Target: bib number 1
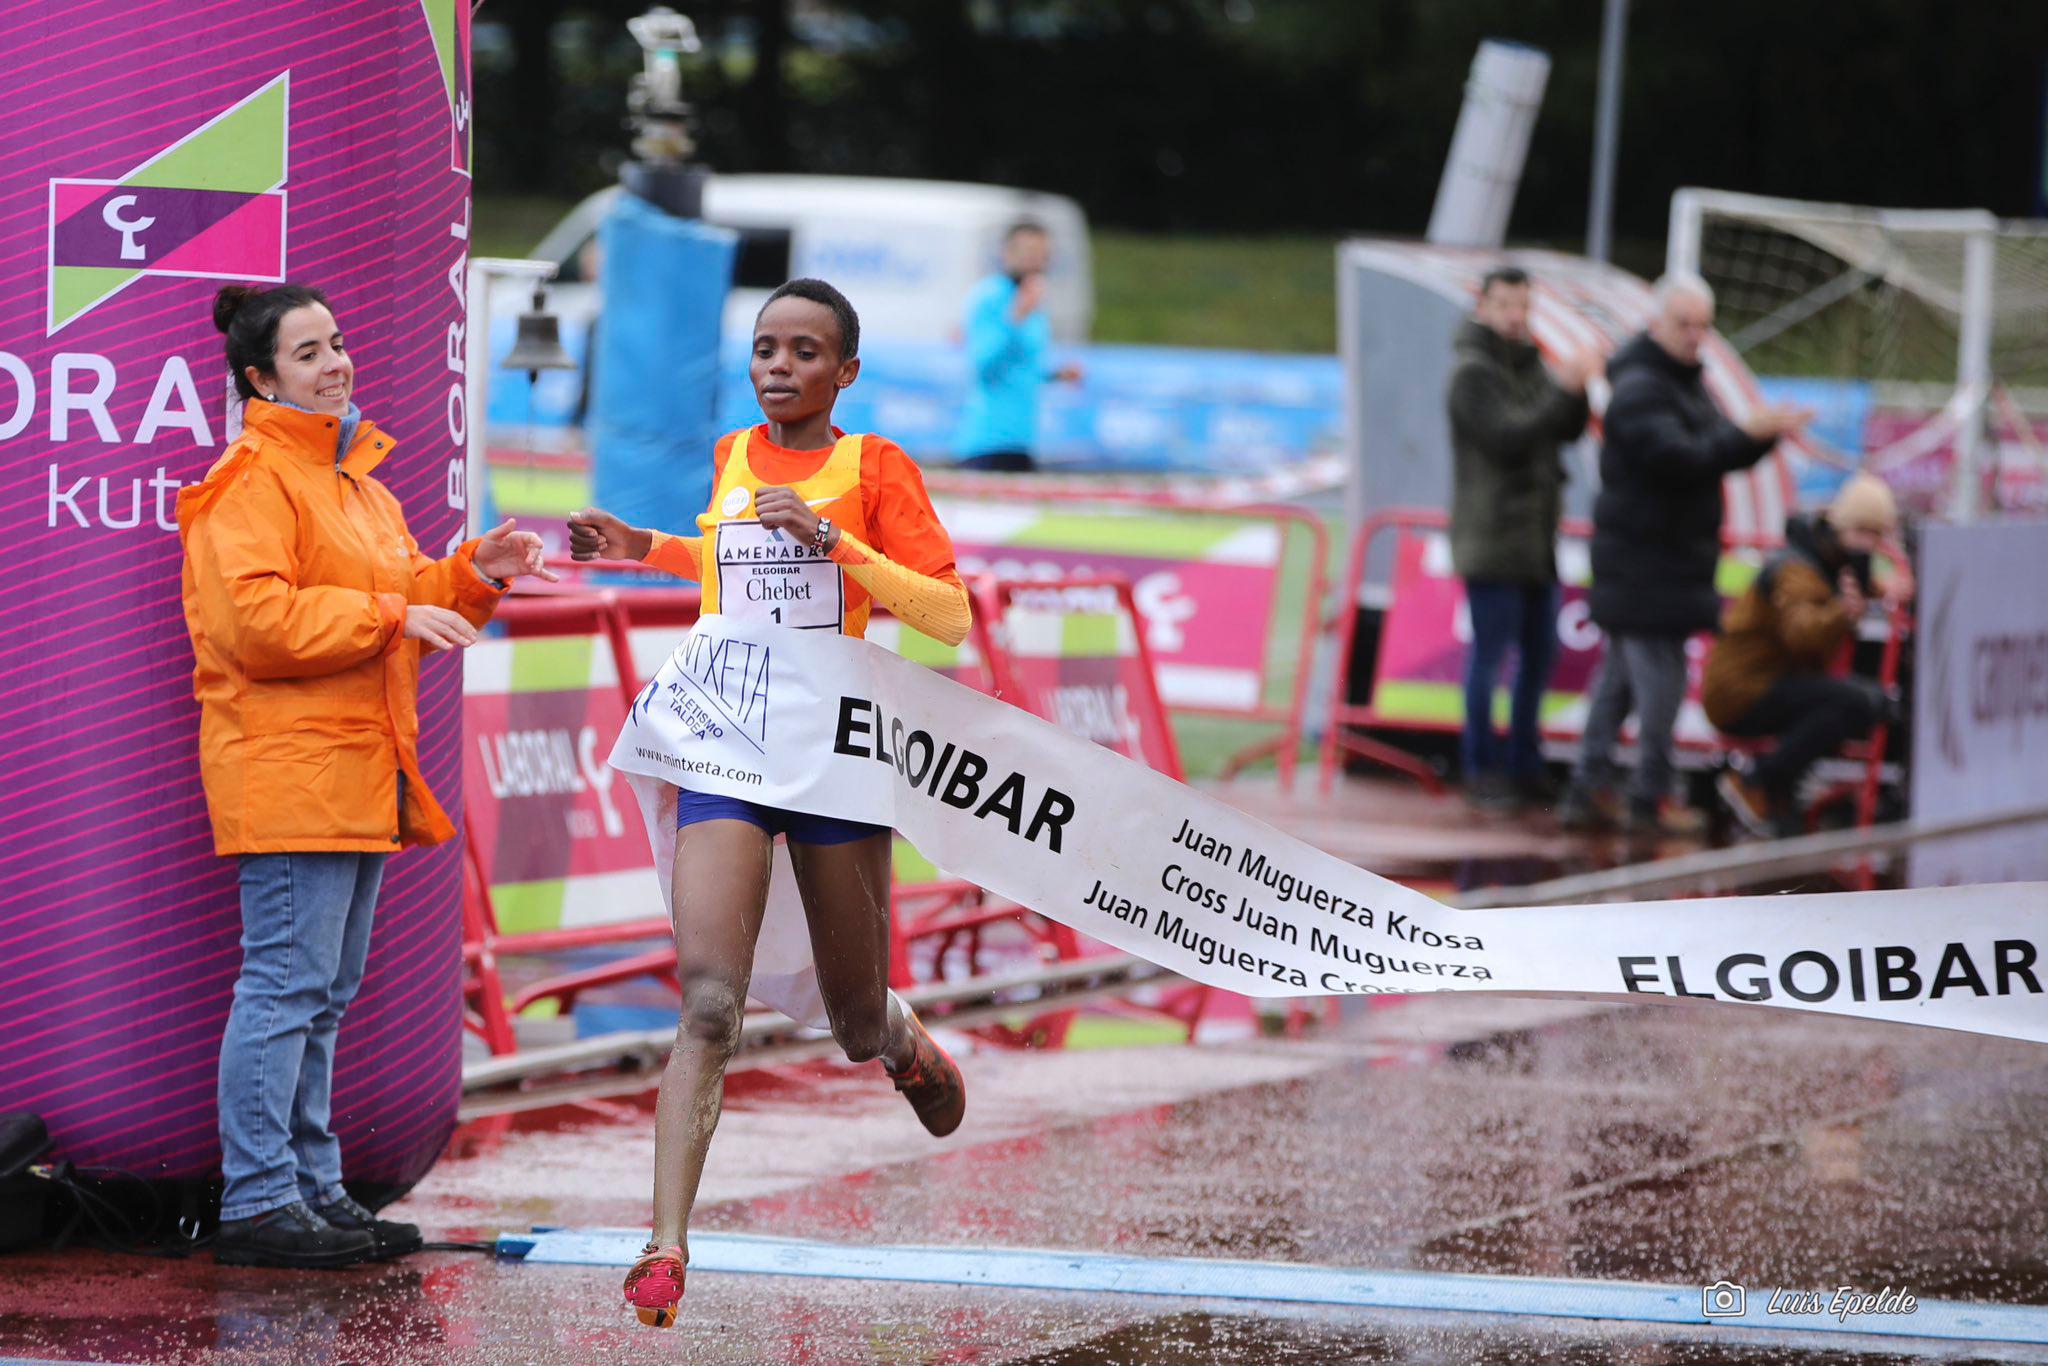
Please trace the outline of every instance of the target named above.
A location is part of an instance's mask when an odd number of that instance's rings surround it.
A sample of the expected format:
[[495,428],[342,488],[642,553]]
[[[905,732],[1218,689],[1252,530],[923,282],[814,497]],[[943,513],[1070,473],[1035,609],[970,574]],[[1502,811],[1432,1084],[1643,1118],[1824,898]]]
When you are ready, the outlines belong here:
[[728,617],[801,629],[840,630],[844,613],[843,575],[839,565],[786,534],[767,531],[757,520],[725,521],[718,525],[715,551],[719,611]]

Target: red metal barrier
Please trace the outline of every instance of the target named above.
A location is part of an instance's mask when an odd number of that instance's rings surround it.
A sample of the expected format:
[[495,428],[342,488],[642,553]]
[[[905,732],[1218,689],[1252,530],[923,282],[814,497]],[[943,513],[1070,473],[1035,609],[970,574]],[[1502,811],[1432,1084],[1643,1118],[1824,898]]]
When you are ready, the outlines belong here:
[[[549,981],[523,991],[508,1011],[498,965],[505,956],[548,954],[595,946],[672,938],[671,926],[665,918],[647,917],[617,923],[512,933],[501,931],[488,871],[479,860],[485,842],[477,837],[478,803],[465,807],[464,999],[466,1024],[483,1038],[494,1054],[517,1051],[511,1018],[532,1001],[548,994]],[[521,581],[520,590],[502,600],[493,622],[513,638],[559,635],[594,637],[605,641],[615,661],[630,658],[619,594],[611,589],[593,590],[581,584],[545,585]],[[618,674],[622,707],[630,707],[636,692],[630,672]]]
[[1054,698],[1043,680],[1021,666],[1014,643],[1001,638],[1000,629],[1021,597],[1026,604],[1043,594],[1086,608],[1089,595],[1106,595],[1133,625],[1133,667],[1117,675],[1131,692],[1132,716],[1140,742],[1136,753],[1118,741],[1126,731],[1089,735],[1096,742],[1145,763],[1179,782],[1186,780],[1176,741],[1159,687],[1156,665],[1130,583],[1120,577],[1101,575],[1065,578],[1055,583],[987,578],[976,581],[976,595],[982,607],[976,614],[977,637],[982,643],[996,694],[1055,724],[1063,724]]
[[[973,633],[995,694],[1054,724],[1061,724],[1053,688],[1034,665],[1027,665],[1006,633],[1010,612],[1042,598],[1087,609],[1096,609],[1102,596],[1129,620],[1134,650],[1128,666],[1115,672],[1126,693],[1129,726],[1114,724],[1089,738],[1180,781],[1186,781],[1173,731],[1159,690],[1156,667],[1147,640],[1145,620],[1128,581],[1112,575],[1078,576],[1054,582],[981,577],[972,585],[977,604]],[[1191,1042],[1210,997],[1209,987],[1194,984],[1165,990],[1154,1003],[1105,1002],[1102,1008],[1122,1013],[1167,1017],[1184,1027]],[[1057,961],[1086,956],[1089,951],[1073,929],[1018,907],[1010,911]],[[942,914],[922,923],[905,918],[899,931],[907,941],[947,930],[956,922]],[[1070,1010],[1026,1028],[1042,1028],[1062,1039],[1075,1012]],[[1105,680],[1096,677],[1085,684],[1099,687]]]
[[[1297,533],[1308,540],[1309,578],[1297,628],[1290,632],[1274,615],[1273,625],[1291,641],[1296,669],[1283,704],[1271,704],[1275,647],[1271,629],[1261,643],[1255,705],[1239,706],[1168,702],[1174,714],[1208,716],[1279,727],[1279,733],[1239,749],[1225,761],[1225,779],[1266,758],[1273,758],[1284,786],[1292,786],[1305,727],[1309,683],[1328,581],[1329,533],[1321,520],[1297,506],[1268,502],[1218,503],[1175,493],[1072,487],[1036,480],[950,479],[935,472],[927,478],[934,488],[964,500],[1130,508],[1273,523],[1278,533],[1279,545],[1273,587],[1276,609],[1285,573],[1290,533]],[[990,550],[1029,555],[1034,547],[986,547]]]
[[[535,1003],[551,1000],[567,1011],[585,991],[649,976],[677,990],[671,924],[660,918],[507,934],[500,930],[486,869],[480,865],[475,806],[465,813],[465,1022],[496,1054],[517,1050],[511,1018]],[[988,894],[971,882],[945,880],[891,886],[891,984],[899,987],[942,978],[953,964],[973,975],[981,970],[984,931],[999,924],[1014,923],[1048,962],[1080,957],[1084,948],[1073,930]],[[623,705],[631,707],[646,671],[635,663],[633,632],[651,628],[687,629],[700,613],[699,591],[648,570],[638,574],[659,579],[659,586],[593,587],[588,576],[614,568],[557,560],[570,573],[564,585],[526,587],[502,601],[496,621],[515,639],[533,635],[564,634],[602,638],[611,649]],[[982,675],[963,679],[993,695],[999,677],[1009,681],[1012,699],[1036,695],[1010,661],[993,627],[1017,590],[1038,591],[1046,584],[980,585],[974,640]],[[546,978],[527,987],[507,1006],[498,964],[501,958],[653,940],[661,946],[608,963]],[[1078,586],[1108,588],[1132,616],[1141,664],[1137,693],[1152,732],[1163,736],[1172,774],[1179,777],[1179,764],[1135,602],[1126,583],[1095,581]],[[1076,1012],[1070,1008],[1032,1019],[1020,1028],[993,1026],[977,1031],[1001,1043],[1054,1047],[1062,1042]],[[1193,1031],[1207,997],[1171,992],[1157,1008]]]

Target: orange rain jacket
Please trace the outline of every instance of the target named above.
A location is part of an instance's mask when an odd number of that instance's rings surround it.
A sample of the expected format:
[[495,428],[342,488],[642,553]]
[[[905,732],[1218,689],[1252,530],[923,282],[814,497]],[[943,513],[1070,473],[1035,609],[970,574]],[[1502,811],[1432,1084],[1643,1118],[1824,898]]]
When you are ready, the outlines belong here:
[[403,845],[440,843],[454,836],[453,826],[421,778],[417,760],[419,643],[402,637],[407,604],[444,605],[480,627],[503,595],[474,568],[475,540],[438,562],[419,553],[395,496],[369,474],[390,453],[394,442],[365,419],[337,467],[338,419],[252,399],[246,406],[244,433],[201,482],[180,490],[176,512],[184,551],[183,609],[195,651],[194,692],[201,706],[200,769],[219,855],[312,851],[392,852]]

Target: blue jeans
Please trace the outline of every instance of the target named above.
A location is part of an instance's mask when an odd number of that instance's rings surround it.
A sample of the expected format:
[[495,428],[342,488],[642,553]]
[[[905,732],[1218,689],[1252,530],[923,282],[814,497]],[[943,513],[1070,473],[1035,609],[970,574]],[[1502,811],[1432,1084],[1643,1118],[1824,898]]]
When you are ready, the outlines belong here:
[[[1540,707],[1558,649],[1556,626],[1559,592],[1556,585],[1467,579],[1465,586],[1473,637],[1464,682],[1463,770],[1468,781],[1490,773],[1522,780],[1540,775],[1543,768],[1540,740]],[[1492,723],[1492,697],[1510,646],[1518,650],[1519,663],[1512,690],[1510,732],[1505,756]]]
[[247,1219],[302,1199],[318,1206],[343,1196],[340,1148],[330,1126],[333,1061],[339,1022],[362,982],[386,854],[304,852],[241,856],[239,863],[244,957],[222,1046],[218,1095],[225,1183],[221,1219]]

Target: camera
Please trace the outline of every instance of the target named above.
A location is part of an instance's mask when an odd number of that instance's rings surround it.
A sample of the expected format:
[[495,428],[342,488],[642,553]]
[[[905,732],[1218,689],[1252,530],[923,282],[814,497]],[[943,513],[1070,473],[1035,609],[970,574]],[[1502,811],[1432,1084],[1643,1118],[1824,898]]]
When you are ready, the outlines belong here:
[[1746,1308],[1746,1291],[1742,1285],[1724,1279],[1715,1283],[1702,1287],[1702,1314],[1707,1317],[1742,1317]]

